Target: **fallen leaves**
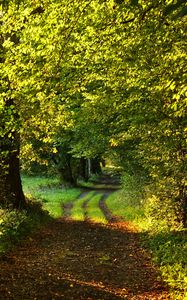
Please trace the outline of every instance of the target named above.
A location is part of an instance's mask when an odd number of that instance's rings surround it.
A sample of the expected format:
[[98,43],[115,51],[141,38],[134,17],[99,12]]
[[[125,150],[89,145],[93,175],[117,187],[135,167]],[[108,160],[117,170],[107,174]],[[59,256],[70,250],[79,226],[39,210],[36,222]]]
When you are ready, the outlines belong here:
[[0,261],[0,299],[4,300],[37,299],[71,300],[92,299],[112,300],[119,299],[130,299],[134,300],[143,299],[170,299],[166,289],[162,286],[162,282],[158,281],[156,272],[151,263],[149,256],[140,247],[138,241],[138,233],[126,228],[128,224],[123,225],[117,223],[104,226],[83,222],[75,222],[68,220],[59,220],[50,224],[39,232],[28,241],[12,253]]

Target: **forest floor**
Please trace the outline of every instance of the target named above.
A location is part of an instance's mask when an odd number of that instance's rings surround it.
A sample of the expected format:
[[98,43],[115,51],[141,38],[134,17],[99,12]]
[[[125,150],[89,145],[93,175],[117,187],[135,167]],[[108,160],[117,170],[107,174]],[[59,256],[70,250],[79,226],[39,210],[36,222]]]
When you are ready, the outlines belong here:
[[[35,232],[32,236],[23,242],[13,250],[5,255],[0,260],[0,299],[25,300],[43,299],[88,300],[96,299],[101,300],[130,299],[128,300],[145,299],[149,300],[171,299],[167,288],[159,277],[158,271],[151,261],[151,257],[141,246],[139,241],[140,233],[129,223],[119,219],[111,213],[107,206],[105,201],[113,189],[103,189],[103,196],[99,203],[99,207],[103,212],[108,222],[105,224],[93,223],[87,215],[87,210],[88,198],[83,205],[85,216],[85,221],[75,221],[71,219],[71,210],[73,206],[71,203],[64,208],[65,213],[62,218],[52,221],[46,226],[39,231]],[[83,195],[87,192],[83,190]]]

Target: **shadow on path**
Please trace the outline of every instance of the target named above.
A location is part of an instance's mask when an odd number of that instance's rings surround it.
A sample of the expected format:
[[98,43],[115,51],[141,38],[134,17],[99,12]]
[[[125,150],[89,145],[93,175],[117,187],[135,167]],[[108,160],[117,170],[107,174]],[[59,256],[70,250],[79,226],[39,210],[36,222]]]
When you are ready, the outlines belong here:
[[88,222],[77,222],[63,219],[52,222],[42,230],[35,235],[32,240],[26,242],[0,261],[0,299],[5,300],[9,299],[16,300],[52,299],[78,300],[85,299],[89,300],[93,299],[104,300],[127,299],[131,300],[140,299],[170,299],[168,295],[167,290],[163,287],[163,283],[157,279],[157,272],[151,263],[150,259],[146,252],[140,247],[138,240],[139,234],[128,229],[128,224],[124,222],[105,225],[95,224]]

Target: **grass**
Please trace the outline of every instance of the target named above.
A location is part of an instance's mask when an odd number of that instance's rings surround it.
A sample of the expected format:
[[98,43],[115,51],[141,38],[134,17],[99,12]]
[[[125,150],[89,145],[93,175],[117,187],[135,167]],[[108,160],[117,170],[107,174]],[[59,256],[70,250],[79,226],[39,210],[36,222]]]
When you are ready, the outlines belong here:
[[[99,200],[101,199],[102,195],[103,194],[97,194],[96,196],[94,191],[88,193],[82,198],[81,198],[75,202],[74,201],[74,206],[71,212],[71,218],[78,221],[83,221],[85,218],[85,209],[86,209],[87,216],[92,222],[107,223],[107,222],[102,212],[99,207]],[[85,202],[85,201],[89,200],[90,199],[87,204],[87,206],[84,210],[84,208],[82,207]]]
[[80,191],[76,189],[59,189],[55,188],[57,189],[52,189],[48,191],[43,191],[38,197],[38,199],[42,200],[44,202],[43,206],[50,214],[52,216],[57,218],[62,216],[63,214],[62,205],[66,203],[71,201],[71,202],[76,200],[80,193]]
[[57,218],[63,215],[62,206],[62,205],[66,203],[71,201],[75,201],[80,194],[80,190],[75,188],[64,188],[60,187],[59,179],[55,178],[36,177],[26,176],[24,175],[22,178],[23,188],[25,195],[29,198],[31,197],[37,199],[37,201],[41,201],[43,204],[43,208],[48,211],[51,216]]
[[90,218],[93,222],[97,222],[106,224],[107,222],[104,215],[99,207],[99,201],[101,198],[103,194],[97,194],[92,197],[91,201],[88,202],[88,206],[87,209],[89,220]]
[[123,198],[123,193],[122,191],[118,191],[113,193],[107,198],[106,203],[108,207],[114,215],[116,215],[123,218],[125,220],[130,221],[134,221],[134,223],[138,222],[138,220],[143,218],[144,214],[144,211],[142,207],[138,206],[133,206],[128,200]]
[[72,208],[71,214],[72,212],[71,216],[73,220],[82,221],[83,221],[85,216],[84,215],[84,211],[82,207],[83,203],[87,200],[93,196],[94,192],[92,191],[88,193],[84,196],[85,197],[79,199],[75,202],[74,203],[73,210]]
[[22,182],[24,191],[26,194],[31,193],[33,194],[37,192],[38,189],[43,188],[49,187],[59,186],[59,179],[56,177],[50,177],[36,176],[32,176],[22,175]]
[[72,209],[71,214],[72,219],[83,221],[85,216],[84,214],[84,210],[82,207],[83,203],[91,197],[91,201],[88,202],[88,206],[87,211],[88,216],[92,221],[97,222],[106,223],[105,217],[102,212],[98,207],[98,203],[102,195],[103,194],[94,195],[94,191],[89,192],[82,198],[77,200],[77,199],[81,192],[80,189],[72,188],[63,188],[59,187],[59,182],[57,178],[33,177],[24,175],[22,178],[24,192],[28,198],[33,198],[38,200],[36,201],[41,201],[44,209],[48,211],[51,216],[57,218],[63,215],[62,205],[73,201],[74,205]]

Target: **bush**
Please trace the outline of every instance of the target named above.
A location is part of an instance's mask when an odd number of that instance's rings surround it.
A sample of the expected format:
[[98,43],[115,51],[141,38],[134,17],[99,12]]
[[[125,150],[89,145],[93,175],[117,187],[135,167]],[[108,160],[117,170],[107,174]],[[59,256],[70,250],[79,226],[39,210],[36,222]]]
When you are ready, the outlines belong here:
[[146,238],[146,243],[152,252],[153,259],[160,269],[163,279],[168,283],[172,290],[174,294],[174,299],[186,299],[185,294],[187,297],[187,270],[186,266],[187,258],[187,236],[185,231],[179,231],[177,232],[170,232],[166,233],[166,232],[159,233],[152,235],[148,235]]
[[10,210],[6,209],[8,210],[1,210],[1,219],[0,230],[1,238],[9,240],[14,239],[18,236],[18,233],[22,223],[26,220],[26,213],[25,211],[21,212],[16,210]]
[[[123,177],[123,189],[111,195],[107,200],[107,204],[113,213],[123,217],[126,220],[132,221],[139,229],[140,235],[145,238],[142,239],[143,245],[147,247],[152,254],[152,258],[159,268],[163,279],[169,286],[173,295],[173,299],[180,300],[187,299],[187,270],[186,266],[187,258],[187,238],[186,231],[182,228],[181,207],[179,202],[175,202],[172,197],[166,196],[166,191],[162,192],[151,185],[148,185],[146,179],[126,174]],[[156,197],[153,192],[158,193]]]
[[50,220],[48,213],[42,210],[40,203],[30,201],[28,204],[28,210],[21,211],[17,210],[4,209],[0,209],[0,253],[4,252],[18,242],[27,235],[29,235],[33,230],[37,228],[43,223]]
[[144,199],[145,195],[145,191],[144,189],[147,182],[147,178],[142,176],[138,176],[127,174],[129,173],[124,173],[122,177],[122,185],[123,187],[121,191],[121,195],[126,203],[127,204],[133,206],[133,207],[142,206]]
[[180,203],[178,202],[174,202],[173,199],[167,198],[160,199],[154,195],[152,197],[148,197],[144,205],[145,216],[147,220],[147,229],[152,232],[154,232],[178,230],[182,228],[181,209]]

